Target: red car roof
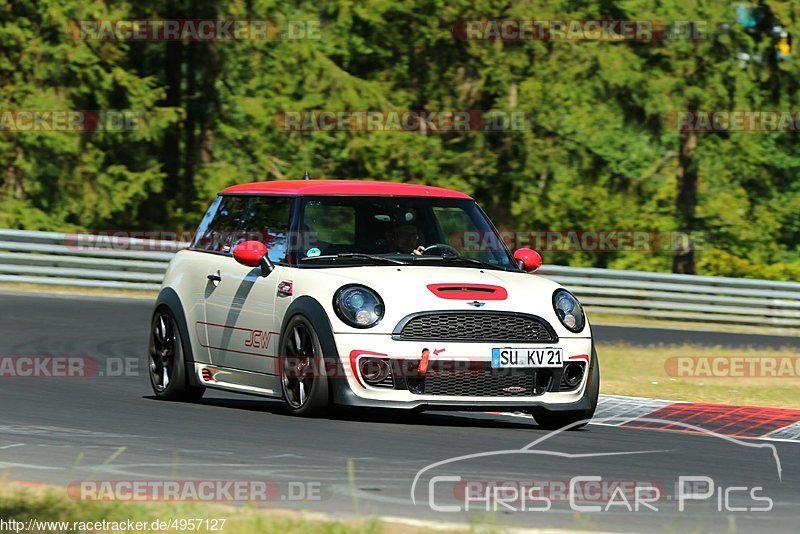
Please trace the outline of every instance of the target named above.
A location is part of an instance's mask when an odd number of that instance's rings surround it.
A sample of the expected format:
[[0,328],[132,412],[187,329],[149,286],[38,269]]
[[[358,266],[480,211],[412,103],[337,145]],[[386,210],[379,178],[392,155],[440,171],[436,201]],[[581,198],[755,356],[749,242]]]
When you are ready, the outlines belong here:
[[222,190],[221,194],[272,195],[307,196],[311,195],[330,196],[340,195],[353,196],[393,196],[472,199],[469,195],[453,190],[432,186],[387,182],[364,181],[358,180],[279,180],[235,185]]

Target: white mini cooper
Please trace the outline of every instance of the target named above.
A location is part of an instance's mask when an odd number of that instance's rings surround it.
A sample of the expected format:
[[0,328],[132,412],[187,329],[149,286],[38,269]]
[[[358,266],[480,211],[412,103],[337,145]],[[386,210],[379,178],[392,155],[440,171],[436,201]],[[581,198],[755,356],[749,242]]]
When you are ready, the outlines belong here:
[[207,211],[189,248],[177,253],[168,268],[155,306],[149,346],[151,383],[158,398],[187,401],[200,399],[207,387],[284,399],[291,414],[321,416],[333,405],[408,409],[522,411],[533,415],[540,427],[555,428],[589,419],[596,409],[599,387],[599,365],[587,319],[576,297],[554,282],[531,273],[542,264],[538,252],[521,248],[512,255],[493,225],[471,197],[457,191],[419,185],[357,181],[298,180],[235,185],[222,191]]

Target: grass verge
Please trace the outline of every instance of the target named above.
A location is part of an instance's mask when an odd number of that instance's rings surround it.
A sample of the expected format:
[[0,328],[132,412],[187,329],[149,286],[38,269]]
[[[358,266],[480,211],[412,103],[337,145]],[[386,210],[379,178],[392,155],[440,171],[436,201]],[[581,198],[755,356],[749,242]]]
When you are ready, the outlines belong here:
[[146,291],[130,289],[122,289],[100,288],[78,287],[59,285],[50,285],[27,283],[0,283],[0,291],[25,292],[44,294],[88,296],[99,296],[133,298],[141,298],[150,299],[154,301],[158,295],[158,291]]
[[[797,381],[800,376],[800,351],[788,347],[776,350],[745,348],[706,347],[693,345],[640,347],[624,344],[599,344],[597,348],[601,366],[601,393],[696,402],[779,407],[800,409],[800,398],[797,394]],[[778,360],[787,358],[792,366],[777,364],[776,373],[781,376],[731,376],[731,358],[747,358],[742,372],[746,373],[753,358]],[[681,357],[692,357],[682,373],[678,373],[675,359]],[[715,359],[723,363],[716,371],[713,366]],[[703,365],[695,358],[702,358],[710,365]],[[755,364],[755,370],[762,369],[760,362]],[[695,376],[687,376],[686,369]]]
[[695,321],[683,321],[642,317],[618,314],[607,314],[592,312],[588,314],[592,325],[604,325],[661,328],[694,331],[707,331],[729,333],[800,337],[800,329],[792,328],[745,325],[716,323],[706,323]]
[[[264,533],[269,534],[296,533],[331,534],[416,533],[424,530],[398,525],[382,524],[376,520],[366,519],[343,520],[337,521],[317,515],[290,511],[251,507],[237,507],[203,503],[173,503],[157,502],[139,503],[117,502],[88,502],[72,500],[66,496],[63,488],[48,486],[28,486],[11,482],[2,482],[0,486],[0,519],[21,521],[27,526],[30,519],[38,522],[31,531],[40,533],[119,532],[159,533],[168,532],[207,532],[249,534]],[[167,521],[179,520],[173,529],[161,530],[153,521]],[[127,527],[128,520],[146,527],[140,530],[135,524],[133,530],[117,530],[112,523]],[[187,520],[193,519],[201,528],[181,528],[180,519]],[[95,523],[107,521],[106,528],[79,528],[102,526]],[[59,525],[51,522],[68,523]]]
[[[0,517],[4,522],[4,531],[33,532],[47,534],[120,532],[161,534],[165,533],[192,532],[224,534],[376,534],[470,533],[543,534],[586,533],[585,526],[576,521],[576,527],[564,529],[503,527],[497,524],[497,516],[475,517],[468,523],[433,522],[409,518],[335,518],[327,514],[247,505],[240,507],[214,503],[116,502],[79,501],[71,499],[64,487],[11,481],[0,478]],[[9,524],[10,519],[19,523],[15,525]]]

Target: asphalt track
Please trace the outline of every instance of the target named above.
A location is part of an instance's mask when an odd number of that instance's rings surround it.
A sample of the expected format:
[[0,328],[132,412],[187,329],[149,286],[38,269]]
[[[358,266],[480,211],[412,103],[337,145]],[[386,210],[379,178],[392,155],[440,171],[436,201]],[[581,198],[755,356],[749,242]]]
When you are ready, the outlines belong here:
[[[306,509],[335,514],[362,514],[533,527],[556,527],[627,531],[793,532],[800,519],[800,444],[789,443],[740,442],[713,436],[590,425],[581,431],[549,435],[527,419],[483,414],[449,413],[398,414],[381,412],[341,415],[329,420],[310,420],[285,416],[279,402],[212,391],[198,405],[154,401],[145,368],[145,350],[151,304],[147,301],[0,293],[0,356],[88,356],[96,360],[101,370],[120,357],[139,364],[122,376],[97,376],[89,378],[0,378],[0,467],[8,479],[64,484],[80,480],[186,479],[270,480],[278,484],[281,494],[271,506]],[[633,343],[700,343],[727,346],[798,346],[796,338],[596,326],[599,341],[624,340]],[[657,487],[662,497],[655,502],[656,512],[643,505],[637,511],[618,504],[605,511],[576,513],[573,506],[600,505],[603,510],[612,496],[592,494],[570,505],[557,490],[573,476],[595,476],[606,482],[630,482]],[[461,483],[431,478],[438,475],[458,476],[472,484],[482,480],[535,481],[544,485],[551,507],[549,511],[530,511],[545,506],[544,500],[529,502],[513,499],[503,505],[474,502],[472,511],[435,512],[428,504],[464,506]],[[680,513],[674,485],[680,476],[702,476],[714,480],[713,497],[689,502]],[[289,484],[300,482],[318,493],[305,501],[289,498]],[[767,507],[753,496],[772,499],[771,511],[733,511],[729,508]],[[464,455],[472,456],[423,470],[432,464]],[[415,490],[416,506],[411,499],[412,483],[421,469]],[[635,498],[626,490],[624,499],[633,507]],[[524,451],[525,446],[541,438],[547,438]]]

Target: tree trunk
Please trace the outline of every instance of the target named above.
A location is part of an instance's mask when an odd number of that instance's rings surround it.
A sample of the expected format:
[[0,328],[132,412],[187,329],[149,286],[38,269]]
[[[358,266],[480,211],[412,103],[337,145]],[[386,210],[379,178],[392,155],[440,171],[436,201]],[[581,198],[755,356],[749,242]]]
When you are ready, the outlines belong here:
[[186,212],[191,210],[191,204],[195,197],[194,177],[196,172],[197,150],[196,144],[198,123],[202,123],[203,108],[204,104],[197,91],[198,77],[203,75],[199,71],[203,53],[200,47],[205,47],[205,43],[191,42],[186,48],[185,60],[186,70],[186,76],[184,104],[186,112],[183,128],[184,140],[183,153],[183,171],[181,177],[181,208]]
[[199,161],[201,167],[212,163],[214,159],[214,133],[220,110],[220,97],[217,88],[217,82],[220,76],[222,68],[220,54],[217,43],[212,42],[206,45],[203,75],[200,89],[204,106],[204,111],[200,134]]
[[680,146],[678,158],[679,163],[677,173],[677,191],[676,206],[680,225],[679,229],[690,237],[674,251],[673,264],[673,273],[695,274],[695,265],[694,244],[691,238],[692,234],[695,229],[695,221],[698,185],[697,166],[694,155],[697,145],[697,133],[693,131],[682,131],[680,138]]
[[[158,224],[165,224],[169,222],[171,209],[180,205],[182,193],[180,185],[181,154],[180,145],[181,123],[179,122],[169,126],[164,133],[161,156],[162,168],[165,174],[164,184],[160,199],[154,203],[148,202],[148,204],[156,204],[154,209],[159,210],[157,217]],[[164,106],[178,108],[182,107],[183,57],[183,43],[179,41],[169,41],[165,43],[164,74],[166,85]],[[175,10],[170,10],[170,15],[174,16]]]

